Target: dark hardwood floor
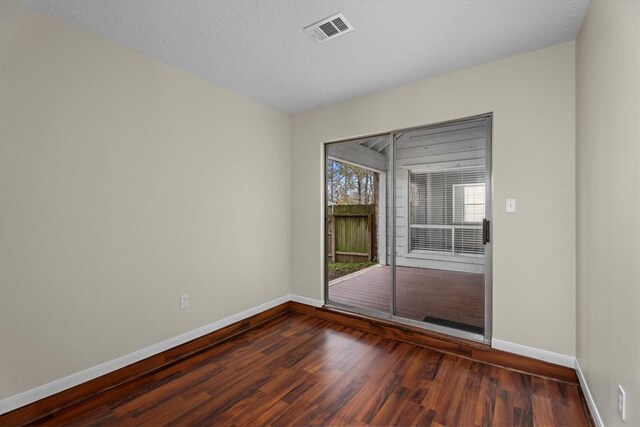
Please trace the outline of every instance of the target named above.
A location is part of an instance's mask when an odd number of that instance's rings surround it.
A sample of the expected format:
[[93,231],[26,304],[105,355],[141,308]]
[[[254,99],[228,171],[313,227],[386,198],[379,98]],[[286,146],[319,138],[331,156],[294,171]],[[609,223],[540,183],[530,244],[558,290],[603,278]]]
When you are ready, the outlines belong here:
[[[428,316],[478,327],[484,327],[484,274],[469,273],[432,269],[406,267],[398,266],[396,272],[396,311],[399,316],[420,321]],[[389,312],[391,281],[391,268],[387,266],[377,266],[350,278],[337,279],[329,288],[329,296],[331,300],[371,309]]]
[[105,425],[239,425],[418,425],[422,426],[527,425],[549,426],[556,425],[591,425],[579,387],[575,385],[520,373],[360,331],[321,319],[294,313],[289,313],[173,365],[114,388],[83,402],[59,411],[39,421],[33,425]]

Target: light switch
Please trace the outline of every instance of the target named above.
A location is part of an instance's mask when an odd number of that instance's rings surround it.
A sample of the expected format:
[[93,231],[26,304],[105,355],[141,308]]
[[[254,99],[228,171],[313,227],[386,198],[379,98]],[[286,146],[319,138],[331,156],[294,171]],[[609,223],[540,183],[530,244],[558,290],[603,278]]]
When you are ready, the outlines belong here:
[[516,212],[516,199],[506,199],[506,212],[508,213],[512,213]]

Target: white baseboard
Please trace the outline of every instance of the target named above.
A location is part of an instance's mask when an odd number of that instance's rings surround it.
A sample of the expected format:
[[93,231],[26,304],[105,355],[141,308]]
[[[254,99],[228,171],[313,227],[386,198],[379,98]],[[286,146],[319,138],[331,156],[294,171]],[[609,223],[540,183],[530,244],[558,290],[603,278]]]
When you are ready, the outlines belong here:
[[492,339],[492,347],[497,349],[516,354],[525,356],[570,368],[575,368],[575,357],[527,346],[497,339]]
[[[182,344],[279,305],[288,301],[292,301],[320,308],[324,305],[323,301],[294,294],[289,294],[225,318],[123,356],[43,385],[4,399],[0,401],[0,414],[8,412],[109,373]],[[492,346],[498,349],[577,369],[579,378],[594,417],[601,427],[603,425],[576,359],[573,357],[496,339],[492,339]]]
[[[293,295],[284,296],[241,312],[158,343],[136,351],[118,358],[73,374],[43,385],[4,399],[0,401],[0,415],[78,385],[139,361],[208,334],[236,322],[257,314],[293,299]],[[309,304],[315,300],[307,298],[294,296],[301,302]]]
[[321,307],[325,304],[324,303],[323,301],[310,298],[294,294],[290,294],[289,296],[291,301],[292,301],[312,306],[317,307]]
[[604,427],[604,424],[596,405],[583,372],[579,364],[577,358],[575,362],[575,367],[578,378],[586,401],[593,419],[597,427]]

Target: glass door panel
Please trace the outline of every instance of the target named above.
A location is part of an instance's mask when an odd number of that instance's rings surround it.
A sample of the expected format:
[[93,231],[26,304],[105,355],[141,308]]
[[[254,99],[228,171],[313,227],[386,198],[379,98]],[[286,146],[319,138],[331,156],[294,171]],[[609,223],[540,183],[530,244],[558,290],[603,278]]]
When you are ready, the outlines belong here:
[[486,301],[487,297],[488,225],[490,214],[489,152],[490,132],[490,117],[399,132],[394,137],[395,209],[395,269],[394,316],[414,322],[423,322],[433,329],[445,332],[455,331],[482,337],[487,337]]
[[392,280],[390,230],[392,210],[390,199],[392,174],[387,173],[390,169],[391,142],[390,135],[373,137],[325,145],[325,172],[326,204],[325,208],[326,268],[325,298],[327,303],[360,312],[389,318],[391,311]]

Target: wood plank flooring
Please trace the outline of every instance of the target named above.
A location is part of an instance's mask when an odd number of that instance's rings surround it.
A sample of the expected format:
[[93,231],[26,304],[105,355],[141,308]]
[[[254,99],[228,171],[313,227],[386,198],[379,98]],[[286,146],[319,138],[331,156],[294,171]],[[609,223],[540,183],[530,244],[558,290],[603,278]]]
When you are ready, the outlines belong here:
[[306,315],[290,313],[226,341],[178,363],[107,391],[83,402],[57,412],[33,424],[46,426],[179,425],[409,425],[432,426],[516,425],[546,426],[557,425],[586,426],[591,424],[578,386],[520,373],[364,332]]
[[[480,274],[431,269],[404,267],[398,266],[396,274],[396,306],[397,314],[403,317],[416,320],[422,320],[428,316],[484,328],[484,275]],[[389,266],[378,266],[349,279],[344,280],[329,287],[329,296],[331,300],[386,312],[389,312],[391,280],[391,270]]]

